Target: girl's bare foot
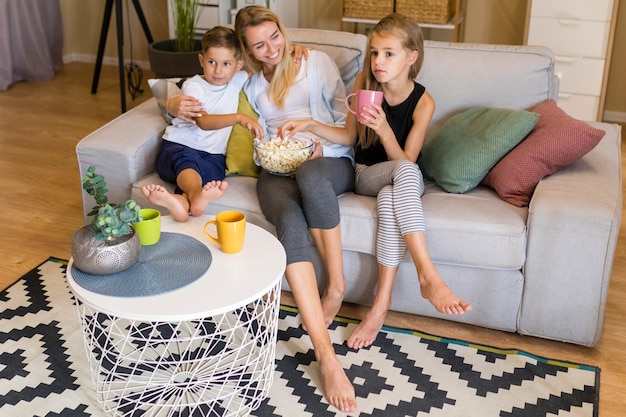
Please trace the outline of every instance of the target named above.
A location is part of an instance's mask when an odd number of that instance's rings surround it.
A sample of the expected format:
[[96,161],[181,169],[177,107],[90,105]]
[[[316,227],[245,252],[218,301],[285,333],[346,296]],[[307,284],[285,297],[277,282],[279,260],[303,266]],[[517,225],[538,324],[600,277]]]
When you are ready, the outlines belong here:
[[188,219],[189,206],[187,201],[183,196],[169,193],[163,186],[156,184],[142,186],[141,190],[144,195],[151,202],[156,205],[166,208],[177,222],[186,222]]
[[386,310],[379,312],[377,309],[371,308],[366,316],[352,333],[346,342],[348,347],[354,349],[358,349],[371,346],[374,342],[378,334],[382,329],[386,315]]
[[194,195],[189,194],[190,204],[190,211],[192,216],[201,216],[210,202],[222,197],[228,187],[228,183],[225,181],[210,181],[203,186],[200,192]]
[[320,361],[320,368],[323,380],[323,384],[326,398],[331,405],[343,412],[351,412],[356,411],[357,407],[355,392],[354,388],[347,377],[343,368],[337,358],[333,357],[325,361]]
[[454,294],[440,277],[428,280],[424,280],[420,279],[420,288],[422,296],[431,302],[431,303],[440,313],[447,314],[462,314],[471,310],[472,309],[471,305]]

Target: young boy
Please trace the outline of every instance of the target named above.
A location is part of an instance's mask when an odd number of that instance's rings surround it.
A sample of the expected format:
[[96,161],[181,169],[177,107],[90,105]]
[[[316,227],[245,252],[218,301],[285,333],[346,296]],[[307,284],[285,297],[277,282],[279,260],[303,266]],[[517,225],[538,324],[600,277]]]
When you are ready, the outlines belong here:
[[237,113],[239,93],[248,77],[248,73],[242,70],[244,63],[241,48],[235,32],[229,28],[218,26],[207,31],[202,38],[202,51],[198,56],[204,75],[197,75],[185,81],[182,87],[182,94],[194,97],[202,103],[205,113],[193,123],[175,118],[165,131],[161,150],[157,160],[157,171],[163,180],[178,184],[174,195],[170,193],[162,186],[157,184],[142,186],[142,192],[151,202],[168,210],[176,221],[185,222],[189,217],[202,215],[210,202],[221,197],[228,187],[225,177],[225,155],[227,143],[233,126],[239,124],[251,131],[254,137],[260,137],[263,129],[255,120],[243,114]]

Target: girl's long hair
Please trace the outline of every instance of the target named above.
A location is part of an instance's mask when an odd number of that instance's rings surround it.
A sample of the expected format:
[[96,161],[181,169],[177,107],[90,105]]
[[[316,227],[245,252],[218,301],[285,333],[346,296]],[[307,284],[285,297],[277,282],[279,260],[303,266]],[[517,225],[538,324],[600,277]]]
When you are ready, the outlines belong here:
[[262,63],[253,57],[247,45],[246,33],[248,28],[260,25],[265,22],[271,22],[275,23],[285,40],[283,55],[280,62],[277,66],[270,82],[267,94],[269,99],[282,109],[287,92],[296,78],[296,67],[293,59],[290,53],[291,48],[290,43],[287,37],[285,28],[277,15],[267,8],[262,6],[252,5],[240,9],[237,14],[234,28],[239,38],[241,44],[242,50],[247,51],[244,55],[246,63],[249,69],[256,73],[262,71],[263,67]]
[[[373,75],[371,68],[371,59],[372,59],[370,46],[372,35],[377,34],[383,36],[395,36],[401,41],[401,45],[406,49],[410,51],[418,51],[418,57],[409,70],[409,79],[415,79],[420,71],[424,57],[424,36],[418,23],[412,19],[400,14],[393,13],[381,19],[371,30],[368,36],[367,42],[364,69],[357,89],[377,90],[381,89],[380,85]],[[378,137],[374,131],[359,123],[357,128],[358,132],[358,143],[364,150],[378,141]]]

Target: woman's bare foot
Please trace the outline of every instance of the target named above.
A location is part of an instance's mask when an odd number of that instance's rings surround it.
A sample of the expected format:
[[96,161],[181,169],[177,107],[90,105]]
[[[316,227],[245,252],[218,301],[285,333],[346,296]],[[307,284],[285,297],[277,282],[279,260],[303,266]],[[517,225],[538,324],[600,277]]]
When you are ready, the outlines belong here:
[[228,183],[225,181],[210,181],[203,186],[199,193],[195,194],[189,194],[190,208],[190,212],[192,216],[197,216],[202,215],[210,202],[215,200],[221,198],[228,187]]
[[471,310],[472,309],[471,305],[460,298],[453,293],[441,278],[437,276],[438,277],[427,280],[420,277],[420,288],[422,296],[426,299],[430,301],[437,311],[444,314],[462,314]]
[[326,288],[322,297],[321,302],[325,323],[327,327],[331,324],[337,314],[342,306],[344,291],[338,290],[339,289]]
[[386,315],[386,310],[380,311],[377,309],[373,308],[369,310],[366,316],[352,333],[346,342],[348,347],[354,349],[358,349],[371,346],[374,342],[378,334],[382,329]]
[[343,368],[337,358],[333,357],[324,361],[320,361],[320,369],[322,374],[325,397],[330,404],[343,412],[351,412],[356,411],[357,407],[355,392],[354,388],[347,377]]
[[188,219],[189,205],[187,201],[183,196],[169,193],[163,186],[156,184],[142,186],[141,190],[144,195],[151,202],[156,205],[166,208],[177,222],[186,222]]
[[[323,295],[321,299],[321,303],[323,314],[324,319],[326,327],[330,326],[330,325],[339,311],[342,305],[344,291],[337,290],[326,288]],[[306,332],[307,330],[306,326],[303,321],[302,327]]]

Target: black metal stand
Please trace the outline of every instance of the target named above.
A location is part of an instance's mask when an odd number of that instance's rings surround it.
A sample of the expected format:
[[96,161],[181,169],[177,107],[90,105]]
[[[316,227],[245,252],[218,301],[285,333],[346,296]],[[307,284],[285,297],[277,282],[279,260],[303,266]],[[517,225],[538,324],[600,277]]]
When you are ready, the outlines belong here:
[[[92,84],[91,93],[95,94],[97,91],[106,41],[113,8],[115,5],[116,13],[117,45],[118,54],[119,76],[120,85],[121,107],[122,113],[126,111],[126,102],[124,72],[123,39],[123,27],[122,0],[106,0],[97,57]],[[146,36],[148,43],[152,43],[153,39],[143,12],[139,0],[131,0],[136,11],[144,32]]]

